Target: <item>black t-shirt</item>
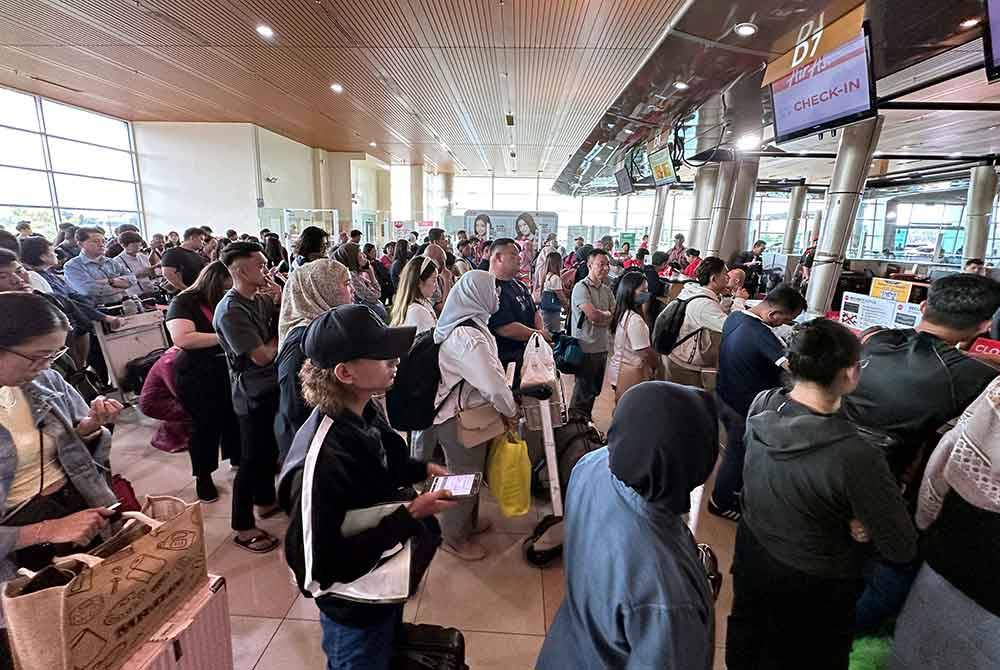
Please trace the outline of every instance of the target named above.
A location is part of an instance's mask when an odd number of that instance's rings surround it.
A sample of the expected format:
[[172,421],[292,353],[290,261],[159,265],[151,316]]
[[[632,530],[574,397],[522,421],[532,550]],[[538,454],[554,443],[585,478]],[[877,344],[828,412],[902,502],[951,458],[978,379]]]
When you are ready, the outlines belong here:
[[[260,346],[273,340],[277,334],[278,309],[271,298],[259,294],[249,299],[244,297],[234,289],[230,289],[218,304],[213,319],[213,324],[219,336],[220,344],[225,352],[230,363],[230,372],[234,382],[238,373],[243,372],[250,374],[251,369],[261,369],[252,360],[249,354]],[[245,395],[239,383],[233,383],[234,408],[238,414],[246,414],[250,409],[250,398]],[[273,382],[275,391],[277,391],[277,373],[273,362],[264,367],[274,371]]]
[[[166,312],[165,321],[176,319],[185,319],[193,322],[197,333],[215,333],[211,320],[213,313],[209,307],[203,303],[197,294],[182,292],[173,297]],[[217,346],[198,349],[183,350],[177,360],[177,372],[183,373],[205,363],[209,359],[224,356],[221,347]]]
[[208,264],[208,260],[199,253],[180,247],[168,249],[164,252],[161,263],[162,267],[168,267],[176,269],[181,275],[182,280],[185,285],[189,286],[195,282],[202,269]]
[[505,365],[510,362],[519,362],[523,357],[527,342],[510,339],[497,334],[497,328],[513,323],[520,323],[530,328],[535,328],[535,314],[537,310],[530,292],[525,285],[516,279],[503,281],[498,279],[497,284],[500,290],[498,311],[490,317],[489,328],[496,338],[500,361]]
[[307,327],[295,327],[287,333],[275,361],[278,373],[279,391],[279,413],[275,430],[280,453],[282,457],[288,453],[296,433],[309,417],[311,409],[305,402],[302,395],[299,373],[304,364],[306,357],[302,349],[302,345]]

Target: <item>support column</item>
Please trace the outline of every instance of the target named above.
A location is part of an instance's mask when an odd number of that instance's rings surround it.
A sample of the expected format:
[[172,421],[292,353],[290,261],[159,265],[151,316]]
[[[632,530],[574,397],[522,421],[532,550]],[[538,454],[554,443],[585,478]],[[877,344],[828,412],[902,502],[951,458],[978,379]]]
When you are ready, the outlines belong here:
[[669,185],[656,187],[652,227],[650,231],[649,250],[652,255],[658,248],[661,236],[665,207],[669,194]]
[[324,208],[336,209],[338,213],[338,230],[332,232],[346,232],[352,229],[353,205],[353,194],[352,161],[363,161],[367,158],[365,153],[339,152],[326,152],[325,160],[326,171],[322,178],[326,185],[329,200],[324,200]]
[[[454,194],[454,174],[450,173],[441,173],[442,180],[443,196],[447,204],[444,212],[444,216],[452,216],[452,205]],[[444,225],[444,219],[441,222],[442,228]]]
[[837,286],[851,229],[854,223],[874,151],[878,141],[884,118],[880,116],[841,129],[838,151],[825,205],[826,217],[808,286],[807,299],[809,314],[824,315],[831,308],[831,302]]
[[704,258],[710,225],[712,209],[719,170],[719,164],[711,163],[697,169],[694,180],[693,193],[694,204],[687,242],[687,246],[701,250]]
[[739,161],[727,161],[719,164],[718,173],[710,219],[710,223],[701,257],[717,256],[720,251],[733,202],[734,193],[739,171]]
[[424,212],[424,174],[423,165],[409,165],[410,173],[410,194],[411,220],[416,223],[425,219]]
[[813,241],[818,241],[820,237],[824,215],[824,211],[822,210],[817,211],[810,232],[810,237],[805,247],[810,246]]
[[994,166],[978,166],[970,169],[970,180],[965,211],[965,239],[963,255],[963,261],[972,258],[982,258],[986,257],[989,226],[994,200],[996,196],[998,179]]
[[759,159],[740,159],[737,178],[734,192],[732,206],[724,235],[723,242],[719,251],[720,257],[727,261],[735,254],[743,249],[745,244],[749,227],[751,209],[756,190],[756,184],[759,168]]
[[800,222],[807,195],[808,189],[804,184],[791,188],[788,217],[784,236],[782,252],[787,255],[792,254],[795,249]]

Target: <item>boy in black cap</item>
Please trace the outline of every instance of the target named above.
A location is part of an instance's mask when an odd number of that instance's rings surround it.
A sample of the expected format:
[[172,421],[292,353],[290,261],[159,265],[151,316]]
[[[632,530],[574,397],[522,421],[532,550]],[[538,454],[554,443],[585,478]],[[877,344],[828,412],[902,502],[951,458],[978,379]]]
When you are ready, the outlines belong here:
[[[405,442],[390,426],[380,406],[371,399],[391,387],[399,357],[410,349],[415,333],[415,327],[388,328],[367,306],[345,305],[330,310],[307,328],[303,349],[308,358],[301,373],[304,399],[316,408],[295,437],[279,481],[279,501],[291,518],[285,539],[286,558],[302,594],[315,599],[321,613],[324,649],[330,669],[387,669],[403,608],[403,604],[367,604],[330,594],[331,587],[355,581],[377,567],[384,552],[413,539],[413,586],[418,583],[440,541],[440,527],[432,516],[455,505],[446,490],[414,496],[411,485],[430,476],[447,474],[443,467],[410,459]],[[345,538],[341,531],[347,512],[396,502],[400,505],[371,528]]]

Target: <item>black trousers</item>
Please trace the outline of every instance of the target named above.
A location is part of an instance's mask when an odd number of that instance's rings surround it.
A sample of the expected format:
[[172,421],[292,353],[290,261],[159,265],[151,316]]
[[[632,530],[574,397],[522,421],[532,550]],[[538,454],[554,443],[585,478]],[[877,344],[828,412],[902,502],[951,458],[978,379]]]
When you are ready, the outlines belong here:
[[218,356],[194,357],[177,362],[177,389],[180,402],[193,421],[189,443],[189,454],[192,466],[192,474],[196,477],[209,476],[218,468],[220,445],[222,450],[222,456],[235,465],[239,464],[242,452],[239,423],[233,409],[228,371],[224,358]]
[[726,666],[731,670],[847,670],[854,636],[855,604],[862,588],[861,580],[826,578],[807,574],[776,561],[752,535],[745,523],[741,523],[737,533],[732,572],[733,576],[734,598],[728,625],[726,644]]
[[592,416],[593,406],[603,387],[607,360],[607,352],[585,353],[580,371],[575,377],[575,385],[570,407],[585,414],[588,418]]
[[275,420],[279,406],[279,395],[276,391],[256,401],[258,407],[246,415],[237,415],[240,429],[242,450],[240,464],[233,486],[232,515],[232,528],[236,531],[246,531],[255,527],[253,505],[269,506],[277,502],[274,479],[277,471],[278,447],[275,434]]

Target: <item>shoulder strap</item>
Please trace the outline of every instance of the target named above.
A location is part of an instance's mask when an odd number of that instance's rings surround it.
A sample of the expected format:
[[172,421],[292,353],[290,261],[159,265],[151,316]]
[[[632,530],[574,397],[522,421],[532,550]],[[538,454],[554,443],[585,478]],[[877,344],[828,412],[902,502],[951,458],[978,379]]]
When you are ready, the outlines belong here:
[[313,577],[313,565],[314,555],[313,548],[312,505],[313,483],[318,455],[328,433],[334,422],[329,416],[325,414],[311,442],[305,459],[302,478],[301,510],[304,551],[304,570],[303,587],[314,598],[322,594],[323,590],[320,585]]
[[876,335],[888,330],[888,329],[882,326],[874,326],[863,333],[861,340],[861,344],[862,346],[866,344]]

